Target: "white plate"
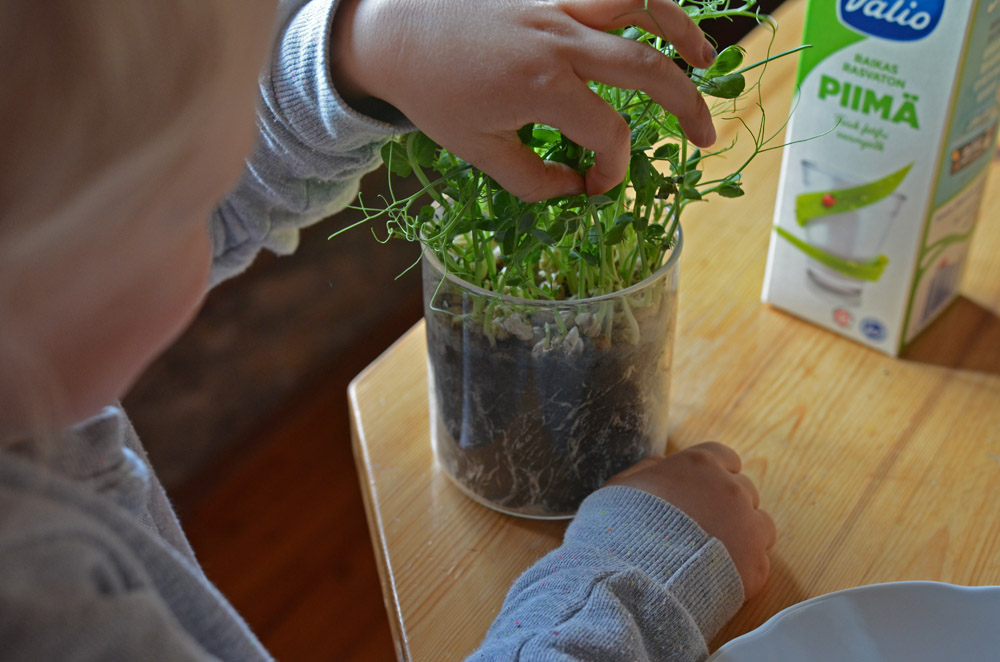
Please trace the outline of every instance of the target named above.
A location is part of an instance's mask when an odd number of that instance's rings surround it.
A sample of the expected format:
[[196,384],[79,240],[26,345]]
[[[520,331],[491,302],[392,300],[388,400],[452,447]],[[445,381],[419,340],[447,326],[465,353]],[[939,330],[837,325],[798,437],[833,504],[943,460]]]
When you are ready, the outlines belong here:
[[758,628],[725,644],[710,658],[710,662],[930,662],[1000,660],[1000,587],[967,587],[935,582],[914,581],[870,585],[823,595],[792,606],[778,613]]

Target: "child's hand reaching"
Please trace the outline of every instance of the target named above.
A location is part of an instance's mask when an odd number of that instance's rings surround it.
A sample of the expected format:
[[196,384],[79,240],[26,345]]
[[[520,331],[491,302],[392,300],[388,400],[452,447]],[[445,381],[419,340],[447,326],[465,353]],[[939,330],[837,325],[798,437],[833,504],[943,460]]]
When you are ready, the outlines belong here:
[[[393,106],[435,141],[492,175],[502,186],[527,202],[580,192],[601,193],[618,184],[625,176],[629,157],[629,130],[625,120],[586,86],[591,80],[629,89],[641,89],[678,118],[687,136],[697,145],[708,146],[716,140],[710,112],[693,84],[671,60],[648,46],[604,32],[633,24],[667,39],[690,65],[709,67],[716,53],[701,31],[672,0],[343,0],[334,23],[332,73],[339,92],[355,107],[366,110],[375,98]],[[568,166],[543,161],[519,141],[515,131],[531,121],[557,127],[573,141],[595,152],[595,161],[584,180]]]
[[741,460],[734,450],[715,441],[700,444],[665,457],[646,459],[610,479],[607,484],[630,486],[646,491],[667,501],[684,512],[701,526],[707,534],[719,539],[726,547],[742,579],[746,598],[753,597],[763,586],[771,569],[766,551],[775,543],[776,533],[775,524],[768,514],[759,508],[759,495],[751,480],[741,473]]

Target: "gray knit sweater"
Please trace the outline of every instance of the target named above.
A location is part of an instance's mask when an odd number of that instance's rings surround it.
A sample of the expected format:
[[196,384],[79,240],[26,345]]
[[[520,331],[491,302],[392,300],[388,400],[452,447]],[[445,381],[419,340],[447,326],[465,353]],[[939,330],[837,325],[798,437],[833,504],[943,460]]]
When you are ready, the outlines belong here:
[[[203,574],[129,422],[121,410],[113,405],[91,420],[66,431],[44,458],[30,441],[0,450],[0,660],[228,660],[246,662],[271,659],[245,624]],[[707,655],[706,642],[742,604],[742,583],[723,545],[666,502],[630,487],[601,489],[585,501],[560,547],[531,566],[510,590],[503,608],[472,660],[700,661]],[[260,141],[242,181],[212,217],[211,231],[215,247],[214,283],[242,271],[262,247],[283,254],[295,250],[299,228],[342,208],[355,196],[360,176],[377,165],[380,146],[389,135],[412,127],[385,124],[357,114],[342,103],[328,79],[328,41],[336,0],[290,0],[282,3],[281,27],[271,66],[261,82]]]

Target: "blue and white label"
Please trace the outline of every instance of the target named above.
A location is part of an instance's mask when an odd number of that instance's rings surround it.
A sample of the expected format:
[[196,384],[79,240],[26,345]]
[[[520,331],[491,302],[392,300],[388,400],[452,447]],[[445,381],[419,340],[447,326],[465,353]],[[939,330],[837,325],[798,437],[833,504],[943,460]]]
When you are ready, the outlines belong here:
[[840,21],[851,28],[865,34],[884,39],[895,41],[915,41],[928,36],[937,26],[943,13],[945,0],[838,0],[838,13]]
[[876,342],[881,342],[886,338],[887,332],[885,325],[878,319],[870,317],[862,320],[859,327],[862,334],[870,340]]

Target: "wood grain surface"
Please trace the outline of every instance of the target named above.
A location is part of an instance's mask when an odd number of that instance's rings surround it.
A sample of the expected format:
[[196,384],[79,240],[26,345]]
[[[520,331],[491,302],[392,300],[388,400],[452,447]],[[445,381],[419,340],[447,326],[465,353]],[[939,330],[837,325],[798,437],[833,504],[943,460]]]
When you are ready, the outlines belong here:
[[[669,452],[712,438],[737,448],[779,530],[770,580],[761,594],[749,601],[717,638],[712,648],[756,627],[779,610],[807,598],[840,589],[877,582],[924,579],[976,585],[1000,583],[1000,316],[1000,173],[994,165],[959,300],[898,359],[891,358],[759,303],[780,162],[778,150],[761,155],[745,172],[746,197],[691,207],[686,221],[678,323],[672,382]],[[429,442],[424,332],[420,323],[355,379],[349,390],[356,457],[386,603],[401,660],[460,660],[479,643],[517,575],[559,542],[565,524],[518,519],[493,512],[464,497],[435,466]],[[762,88],[769,129],[777,131],[789,108],[794,84],[795,58],[769,65]],[[743,41],[752,58],[798,45],[805,3],[793,0],[776,15],[781,27],[775,42],[761,29]],[[735,121],[717,122],[721,141],[730,140],[742,127]],[[741,116],[756,128],[759,112],[751,106]]]

